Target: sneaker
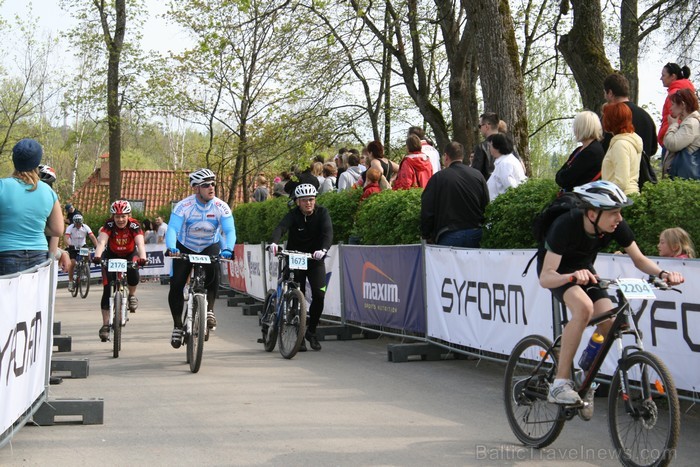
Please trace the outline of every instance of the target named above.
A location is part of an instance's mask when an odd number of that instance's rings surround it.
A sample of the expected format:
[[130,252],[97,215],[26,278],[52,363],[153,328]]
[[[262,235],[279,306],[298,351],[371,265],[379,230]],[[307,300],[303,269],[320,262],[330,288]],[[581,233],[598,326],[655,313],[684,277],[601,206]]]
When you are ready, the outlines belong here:
[[128,300],[128,306],[131,313],[135,313],[135,312],[138,307],[138,299],[137,297],[133,295],[129,295]]
[[306,352],[307,350],[307,348],[304,340],[302,340],[298,351],[301,352]]
[[171,338],[171,346],[176,349],[180,348],[181,344],[182,346],[183,331],[181,328],[174,327]]
[[594,409],[594,401],[595,391],[597,386],[598,385],[594,383],[589,389],[586,394],[582,399],[583,403],[583,407],[579,408],[578,414],[581,419],[585,421],[591,420],[593,415]]
[[307,330],[305,337],[309,342],[310,346],[312,350],[317,351],[321,350],[322,347],[317,338],[315,334],[316,333],[311,333]]
[[104,325],[100,328],[99,332],[99,336],[102,342],[107,342],[109,338],[110,329],[109,325]]
[[556,385],[551,385],[548,397],[548,402],[557,404],[568,405],[580,405],[582,401],[579,395],[574,389],[573,382],[569,380],[562,384]]
[[213,311],[208,311],[207,314],[207,325],[208,329],[213,330],[215,330],[217,325],[217,321],[215,315]]
[[75,289],[75,287],[74,282],[70,281],[68,284],[68,291],[72,293]]

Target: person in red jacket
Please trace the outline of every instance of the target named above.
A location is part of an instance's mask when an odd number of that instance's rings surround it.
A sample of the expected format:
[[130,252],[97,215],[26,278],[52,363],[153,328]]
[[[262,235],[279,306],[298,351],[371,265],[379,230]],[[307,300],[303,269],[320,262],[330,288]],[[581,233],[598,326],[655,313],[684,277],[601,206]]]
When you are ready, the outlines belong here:
[[407,137],[406,144],[408,153],[401,161],[396,179],[393,185],[393,190],[408,189],[418,187],[425,188],[429,179],[433,174],[432,165],[428,157],[422,151],[421,139],[413,133]]
[[670,98],[679,90],[684,89],[689,89],[694,93],[696,92],[695,87],[689,79],[690,75],[690,69],[686,66],[681,67],[675,63],[668,63],[663,67],[660,79],[665,87],[669,90],[663,106],[661,124],[658,135],[658,141],[663,147],[663,140],[669,127],[668,116],[670,115],[672,102]]
[[366,182],[363,188],[363,193],[361,196],[360,201],[363,201],[373,194],[378,193],[382,190],[379,185],[379,181],[382,175],[381,171],[379,169],[372,167],[367,170],[365,174]]

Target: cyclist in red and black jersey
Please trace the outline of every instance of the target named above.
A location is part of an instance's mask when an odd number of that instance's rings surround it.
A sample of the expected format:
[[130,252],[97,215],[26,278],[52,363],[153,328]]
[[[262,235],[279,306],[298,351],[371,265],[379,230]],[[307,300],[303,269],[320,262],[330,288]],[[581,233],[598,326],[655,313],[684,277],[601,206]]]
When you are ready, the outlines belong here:
[[[127,259],[130,263],[135,261],[142,266],[147,263],[143,232],[139,223],[136,219],[130,217],[131,209],[130,203],[125,200],[118,200],[111,204],[110,212],[114,215],[107,220],[99,232],[93,262],[101,264],[102,259],[115,258]],[[109,283],[111,278],[103,266],[102,271],[103,294],[101,301],[103,324],[99,332],[100,339],[104,342],[109,338],[109,302],[110,290]],[[128,305],[131,312],[135,312],[138,305],[138,301],[135,295],[136,288],[140,280],[138,269],[128,268],[127,273],[127,283],[129,292]]]

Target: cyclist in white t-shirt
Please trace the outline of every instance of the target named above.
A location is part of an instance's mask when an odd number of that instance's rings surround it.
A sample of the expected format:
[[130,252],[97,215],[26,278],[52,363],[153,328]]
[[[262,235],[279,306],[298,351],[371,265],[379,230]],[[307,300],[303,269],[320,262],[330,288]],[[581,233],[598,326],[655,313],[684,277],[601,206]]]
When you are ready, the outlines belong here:
[[97,239],[89,226],[83,223],[83,216],[77,213],[73,218],[73,223],[67,227],[64,235],[70,260],[70,265],[68,269],[69,283],[68,288],[71,293],[73,290],[74,284],[73,280],[74,278],[73,273],[76,263],[76,258],[79,252],[80,248],[86,244],[86,239],[89,238],[93,245],[97,246]]

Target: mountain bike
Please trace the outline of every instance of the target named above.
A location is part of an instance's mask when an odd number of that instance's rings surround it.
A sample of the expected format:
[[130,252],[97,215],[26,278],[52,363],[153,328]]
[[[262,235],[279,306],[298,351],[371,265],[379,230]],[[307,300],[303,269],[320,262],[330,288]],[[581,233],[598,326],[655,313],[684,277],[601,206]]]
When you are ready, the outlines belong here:
[[74,288],[71,293],[73,297],[77,297],[79,291],[81,298],[85,299],[88,294],[90,286],[90,263],[89,258],[90,252],[89,248],[81,247],[76,257],[76,264],[74,272],[75,276]]
[[[294,277],[294,270],[307,270],[308,259],[313,256],[308,253],[286,250],[277,251],[278,267],[277,289],[269,289],[266,295],[263,311],[259,318],[259,323],[262,329],[262,338],[258,341],[263,343],[266,351],[271,353],[274,349],[278,339],[281,356],[287,359],[293,358],[298,351],[303,341],[306,328],[307,310],[305,299]],[[285,279],[286,272],[289,276]]]
[[173,256],[173,259],[188,261],[193,265],[187,290],[187,298],[183,306],[182,320],[186,350],[186,360],[189,364],[191,372],[197,373],[201,365],[204,343],[209,337],[209,330],[207,326],[207,291],[205,286],[206,272],[203,266],[209,264],[219,262],[219,256],[196,254],[187,254],[183,253],[178,256]]
[[127,269],[130,267],[137,269],[139,264],[135,262],[129,264],[126,259],[114,258],[110,258],[101,261],[102,266],[106,268],[108,273],[115,273],[110,282],[109,315],[110,339],[113,344],[113,357],[118,359],[121,349],[122,327],[126,326],[128,320],[127,303]]
[[[680,413],[678,396],[673,378],[664,363],[656,356],[644,350],[639,332],[635,325],[629,299],[655,299],[654,289],[678,291],[652,275],[648,280],[636,279],[598,280],[602,288],[615,287],[619,306],[591,320],[588,325],[593,326],[607,319],[614,319],[611,329],[587,372],[571,368],[576,390],[582,398],[592,386],[607,355],[614,343],[618,346],[620,356],[610,384],[608,407],[608,425],[613,444],[623,465],[636,466],[649,466],[668,465],[674,457],[680,430]],[[533,335],[523,338],[514,348],[506,366],[504,395],[507,418],[514,434],[525,445],[540,448],[547,446],[556,440],[566,421],[570,420],[586,405],[570,406],[552,404],[547,401],[548,392],[557,372],[561,335],[553,343],[544,336]],[[622,335],[633,335],[634,344],[623,346]]]

